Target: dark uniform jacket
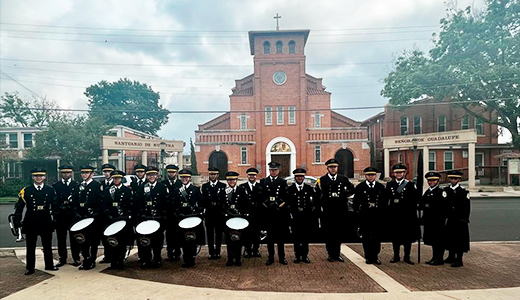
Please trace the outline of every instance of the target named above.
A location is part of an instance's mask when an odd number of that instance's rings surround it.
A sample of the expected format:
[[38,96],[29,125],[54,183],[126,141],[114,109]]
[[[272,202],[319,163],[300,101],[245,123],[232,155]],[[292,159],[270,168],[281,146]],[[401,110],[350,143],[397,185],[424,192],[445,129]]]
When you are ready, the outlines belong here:
[[168,179],[166,179],[161,181],[162,184],[165,184],[170,192],[170,196],[173,195],[172,193],[175,189],[180,187],[182,186],[182,182],[178,179],[174,180],[176,181],[171,181]]
[[263,195],[263,199],[262,203],[265,210],[264,223],[262,226],[268,230],[270,236],[274,236],[277,234],[282,236],[288,233],[289,229],[289,222],[290,214],[289,216],[288,206],[286,202],[287,198],[287,182],[279,176],[273,181],[270,175],[269,177],[261,179],[259,184],[261,185],[264,192]]
[[[42,190],[38,191],[33,184],[22,189],[19,194],[19,198],[15,206],[15,218],[14,220],[16,227],[20,227],[20,224],[22,224],[22,233],[26,234],[29,233],[41,233],[55,230],[52,217],[53,204],[55,201],[56,194],[53,188],[44,184]],[[27,207],[27,209],[22,223],[22,218],[24,207]]]
[[247,182],[239,185],[241,191],[244,195],[248,204],[248,211],[250,218],[255,219],[260,218],[263,206],[263,187],[259,183],[255,183],[255,184],[252,190]]
[[222,208],[223,204],[221,201],[222,199],[220,195],[226,188],[226,186],[224,183],[217,181],[214,187],[211,187],[211,182],[204,183],[201,188],[202,196],[202,202],[198,204],[206,209],[206,218],[214,220],[221,219],[222,215]]
[[327,175],[320,177],[317,183],[316,189],[319,199],[319,203],[323,211],[324,220],[324,224],[328,224],[334,226],[341,224],[349,210],[349,201],[348,197],[354,193],[354,187],[347,177],[339,174],[336,175],[336,180],[334,181]]
[[139,221],[143,221],[151,219],[154,219],[158,221],[164,221],[166,218],[169,199],[169,193],[168,188],[163,184],[157,181],[154,186],[148,182],[137,188],[137,191],[135,197],[135,206],[137,209],[137,214]]
[[109,222],[111,222],[120,219],[128,219],[132,214],[132,209],[133,197],[131,189],[121,184],[119,188],[114,185],[109,186],[107,191],[105,189],[105,214]]
[[109,187],[113,185],[113,180],[109,180],[107,184],[107,180],[106,179],[102,179],[102,181],[100,182],[103,187],[104,190],[108,190]]
[[147,179],[146,177],[143,177],[143,183],[139,184],[140,180],[136,177],[132,177],[131,181],[130,186],[131,189],[134,194],[134,196],[137,192],[140,186],[142,186],[149,181]]
[[450,187],[446,187],[445,189],[449,203],[449,209],[447,225],[447,230],[448,236],[446,248],[451,251],[460,252],[468,252],[470,249],[469,220],[471,208],[470,205],[470,198],[469,191],[459,185],[455,190]]
[[428,188],[424,193],[420,204],[420,208],[423,212],[421,222],[424,226],[424,243],[427,245],[433,245],[444,244],[446,229],[446,223],[449,210],[449,204],[446,191],[437,186],[432,189]]
[[59,180],[52,185],[56,193],[56,200],[55,204],[53,208],[55,217],[59,225],[70,225],[70,222],[72,222],[74,215],[73,209],[72,196],[78,188],[78,182],[71,180],[67,186],[63,181],[64,180]]
[[191,183],[187,189],[183,186],[177,189],[173,193],[172,202],[175,213],[177,217],[181,219],[187,216],[192,215],[201,214],[203,211],[203,207],[201,206],[202,200],[202,195],[197,187],[192,184]]
[[74,215],[76,220],[77,221],[84,218],[93,217],[99,220],[104,209],[103,196],[103,189],[100,183],[95,180],[91,180],[91,182],[87,185],[80,183],[77,188],[76,192],[74,193],[72,198]]
[[356,186],[353,202],[353,209],[357,214],[358,222],[360,229],[360,234],[365,238],[378,238],[382,236],[384,227],[384,216],[386,212],[388,201],[386,194],[384,185],[376,181],[373,182],[374,186],[372,188],[368,185],[368,181],[363,181]]
[[417,215],[418,204],[420,196],[420,194],[417,190],[414,183],[405,179],[401,183],[402,187],[399,187],[397,181],[393,180],[389,182],[386,187],[387,196],[389,201],[388,212],[388,218],[390,234],[392,241],[407,243],[417,241],[420,237],[420,228]]
[[302,191],[298,190],[297,184],[295,183],[288,187],[287,198],[288,207],[290,212],[292,222],[291,223],[292,232],[303,231],[310,235],[312,230],[316,229],[318,227],[316,210],[316,194],[314,188],[307,184],[303,184]]
[[221,210],[226,218],[239,217],[247,217],[249,209],[246,195],[244,190],[237,186],[233,189],[228,187],[221,191],[219,195],[220,201],[222,205]]

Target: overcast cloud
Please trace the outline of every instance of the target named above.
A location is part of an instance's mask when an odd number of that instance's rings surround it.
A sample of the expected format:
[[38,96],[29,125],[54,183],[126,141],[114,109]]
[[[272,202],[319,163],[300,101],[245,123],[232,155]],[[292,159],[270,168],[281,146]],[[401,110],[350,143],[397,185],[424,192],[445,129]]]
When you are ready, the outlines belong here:
[[[323,78],[328,91],[332,92],[332,108],[383,106],[388,101],[380,96],[382,78],[390,71],[393,58],[404,50],[417,49],[429,51],[431,34],[439,30],[439,20],[446,16],[446,4],[440,0],[304,1],[142,1],[135,0],[115,1],[100,0],[80,1],[35,1],[2,0],[0,4],[0,58],[0,69],[37,94],[54,100],[64,108],[87,109],[87,100],[83,93],[86,87],[102,80],[114,81],[124,77],[146,83],[161,94],[161,104],[171,110],[228,110],[230,89],[234,86],[234,81],[252,73],[253,67],[246,33],[251,30],[274,30],[276,25],[273,15],[281,14],[280,29],[311,29],[306,50],[308,75]],[[190,141],[198,125],[206,122],[219,114],[170,114],[170,120],[159,133],[162,138]],[[0,85],[1,93],[18,91],[23,96],[30,97],[32,93],[2,75]],[[381,109],[337,111],[351,118],[361,121],[383,110]],[[482,7],[484,2],[465,0],[455,4],[459,9],[471,5]],[[52,61],[57,63],[32,62],[27,60]],[[97,64],[73,64],[69,62],[85,62]]]

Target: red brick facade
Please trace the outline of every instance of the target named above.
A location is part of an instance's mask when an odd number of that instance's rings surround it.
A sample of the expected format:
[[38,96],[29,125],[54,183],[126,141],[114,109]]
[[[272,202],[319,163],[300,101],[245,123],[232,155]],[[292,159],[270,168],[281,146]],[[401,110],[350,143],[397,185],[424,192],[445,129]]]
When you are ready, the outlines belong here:
[[[351,177],[358,177],[370,162],[370,154],[366,128],[361,127],[361,123],[350,119],[330,110],[330,94],[322,84],[322,79],[306,74],[304,48],[309,34],[308,30],[271,31],[249,32],[251,53],[254,57],[254,73],[237,81],[230,99],[230,111],[200,126],[196,133],[196,154],[199,173],[206,176],[208,166],[216,166],[220,168],[239,172],[241,177],[245,177],[245,171],[252,166],[260,170],[260,176],[265,176],[267,163],[278,160],[282,165],[282,172],[287,173],[298,167],[307,169],[308,175],[319,176],[326,172],[324,162],[335,156],[345,162],[341,171]],[[317,156],[318,148],[321,155]]]

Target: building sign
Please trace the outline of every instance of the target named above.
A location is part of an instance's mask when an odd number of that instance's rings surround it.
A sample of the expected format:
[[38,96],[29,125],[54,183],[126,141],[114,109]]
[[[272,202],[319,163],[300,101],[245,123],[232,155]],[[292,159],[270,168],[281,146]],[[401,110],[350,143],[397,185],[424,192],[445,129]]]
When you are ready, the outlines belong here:
[[129,138],[109,136],[103,136],[101,143],[101,148],[111,150],[131,150],[146,151],[150,151],[161,152],[161,142],[165,142],[165,151],[170,152],[182,152],[184,147],[184,142],[175,140],[144,139],[138,138]]
[[508,166],[509,174],[520,174],[520,159],[509,159],[508,162]]
[[471,129],[472,130],[465,130],[444,132],[402,136],[383,137],[383,148],[409,148],[414,146],[414,142],[418,147],[425,146],[430,146],[447,145],[465,143],[477,143],[477,135],[475,130]]

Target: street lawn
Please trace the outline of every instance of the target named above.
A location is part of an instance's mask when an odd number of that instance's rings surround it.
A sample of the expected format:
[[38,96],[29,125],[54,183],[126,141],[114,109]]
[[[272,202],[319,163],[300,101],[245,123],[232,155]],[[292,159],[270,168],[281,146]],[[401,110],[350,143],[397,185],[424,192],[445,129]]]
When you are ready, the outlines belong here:
[[16,197],[0,197],[0,203],[14,203],[16,202],[18,198]]

